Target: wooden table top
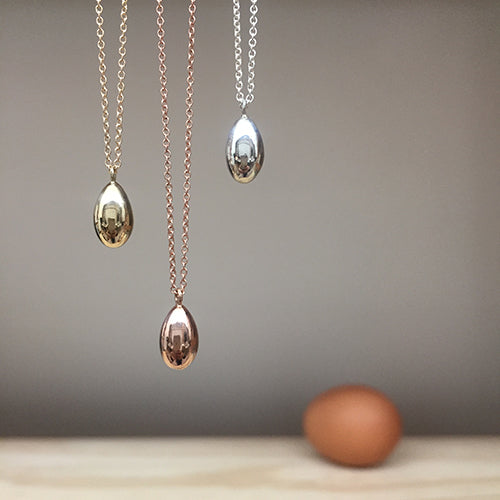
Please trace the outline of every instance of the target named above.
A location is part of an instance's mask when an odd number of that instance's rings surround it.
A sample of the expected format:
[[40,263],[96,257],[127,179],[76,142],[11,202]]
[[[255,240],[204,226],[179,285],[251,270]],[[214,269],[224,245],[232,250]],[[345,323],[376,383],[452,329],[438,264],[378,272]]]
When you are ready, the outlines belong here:
[[405,438],[384,465],[369,469],[355,469],[334,465],[318,457],[302,437],[260,437],[256,438],[143,438],[0,439],[0,499],[8,499],[137,499],[177,498],[190,499],[299,499],[380,500],[447,499],[500,500],[500,437],[433,437]]

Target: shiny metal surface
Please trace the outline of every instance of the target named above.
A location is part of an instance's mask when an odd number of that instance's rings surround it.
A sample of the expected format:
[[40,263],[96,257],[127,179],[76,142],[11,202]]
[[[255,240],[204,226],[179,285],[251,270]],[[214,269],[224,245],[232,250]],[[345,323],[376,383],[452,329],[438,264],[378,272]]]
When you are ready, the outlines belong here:
[[234,125],[230,132],[226,147],[226,159],[228,167],[234,179],[241,183],[247,183],[252,181],[261,169],[264,159],[264,148],[261,134],[252,120],[244,114]]
[[196,325],[192,316],[188,310],[182,305],[178,304],[168,313],[162,325],[160,336],[160,349],[163,360],[170,368],[181,370],[189,366],[194,359],[198,349],[198,334]]
[[94,224],[95,230],[101,242],[108,247],[113,248],[120,247],[128,240],[133,228],[133,215],[131,205],[125,192],[121,186],[116,181],[112,180],[104,188],[99,195],[94,210]]

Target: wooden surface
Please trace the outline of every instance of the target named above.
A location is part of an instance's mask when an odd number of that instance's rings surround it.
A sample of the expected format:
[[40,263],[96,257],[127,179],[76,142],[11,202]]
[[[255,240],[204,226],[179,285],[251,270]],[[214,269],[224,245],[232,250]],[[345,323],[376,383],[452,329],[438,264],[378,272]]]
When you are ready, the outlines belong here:
[[385,465],[371,469],[352,469],[334,465],[319,458],[302,438],[216,438],[86,439],[0,439],[0,499],[97,499],[102,498],[125,499],[175,498],[202,499],[337,499],[341,500],[484,499],[500,499],[500,437],[464,438],[405,438]]

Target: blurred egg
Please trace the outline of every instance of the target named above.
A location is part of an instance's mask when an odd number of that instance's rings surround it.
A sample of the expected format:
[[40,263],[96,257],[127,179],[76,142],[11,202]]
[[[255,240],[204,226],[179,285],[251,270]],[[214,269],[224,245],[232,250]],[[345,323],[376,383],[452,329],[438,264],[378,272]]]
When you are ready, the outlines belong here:
[[388,397],[372,387],[356,385],[346,385],[333,388],[317,396],[308,406],[304,414],[303,426],[306,437],[318,452],[333,461],[341,464],[353,466],[371,466],[382,462],[392,451],[401,437],[402,431],[402,422],[398,410]]

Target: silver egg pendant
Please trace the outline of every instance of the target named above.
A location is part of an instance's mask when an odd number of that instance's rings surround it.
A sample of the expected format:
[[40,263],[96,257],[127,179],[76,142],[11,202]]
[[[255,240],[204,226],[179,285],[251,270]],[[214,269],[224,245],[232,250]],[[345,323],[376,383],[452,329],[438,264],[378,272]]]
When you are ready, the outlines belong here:
[[100,194],[95,205],[94,214],[94,225],[96,233],[102,243],[106,246],[112,248],[116,248],[122,246],[129,238],[133,228],[133,214],[130,202],[127,195],[122,187],[115,180],[111,180],[103,189]]
[[178,304],[169,311],[162,325],[160,336],[160,349],[163,360],[169,367],[178,370],[186,369],[192,362],[197,354],[198,346],[198,331],[194,320],[187,308],[182,305]]
[[241,183],[247,183],[252,181],[260,171],[264,160],[264,147],[262,138],[258,129],[252,120],[244,113],[236,122],[230,131],[226,147],[226,159],[228,167],[234,179]]

